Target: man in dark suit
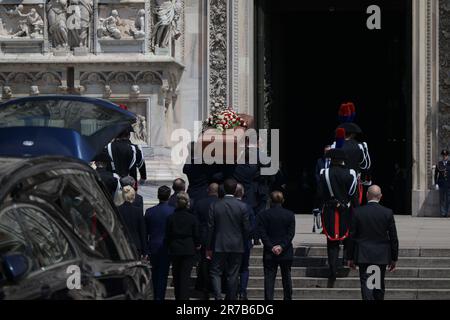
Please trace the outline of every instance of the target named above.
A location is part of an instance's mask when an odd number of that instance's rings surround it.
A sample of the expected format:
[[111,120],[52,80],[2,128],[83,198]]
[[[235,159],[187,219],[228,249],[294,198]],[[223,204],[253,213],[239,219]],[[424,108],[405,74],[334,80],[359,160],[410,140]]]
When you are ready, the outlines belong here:
[[280,267],[281,271],[284,296],[284,300],[292,300],[292,290],[291,269],[293,261],[293,247],[292,242],[295,235],[295,216],[293,212],[283,208],[282,205],[284,198],[282,193],[278,191],[271,192],[271,208],[262,212],[257,216],[258,226],[258,232],[264,246],[263,260],[264,270],[265,300],[274,300],[274,290],[275,282],[278,266]]
[[[251,250],[253,246],[252,239],[255,238],[256,228],[256,219],[253,208],[248,204],[246,202],[247,209],[249,213],[250,231],[250,236],[248,240],[244,244],[244,253],[239,274],[240,281],[239,282],[239,300],[248,300],[247,295],[247,290],[249,278],[249,266],[250,256]],[[242,184],[238,183],[237,186],[235,196],[237,200],[243,201],[245,193],[245,189]]]
[[177,194],[180,192],[185,192],[186,190],[186,183],[183,179],[179,178],[178,178],[173,181],[173,183],[172,188],[174,192],[170,197],[168,201],[168,204],[174,208],[176,207],[177,198]]
[[436,187],[439,191],[440,205],[440,212],[442,217],[447,217],[450,213],[450,171],[449,150],[443,150],[441,154],[443,158],[437,165],[435,171],[435,179]]
[[142,214],[143,216],[144,214],[144,208],[143,197],[137,193],[137,185],[136,181],[133,177],[129,176],[120,179],[120,181],[122,188],[126,186],[131,186],[136,192],[135,199],[132,205],[138,208]]
[[[352,219],[352,224],[348,252],[348,263],[351,268],[355,268],[355,264],[359,266],[362,296],[363,300],[383,300],[385,292],[385,274],[387,266],[390,272],[395,270],[398,258],[399,244],[393,211],[379,204],[382,197],[381,188],[375,185],[370,187],[367,193],[368,204],[364,206],[356,208],[355,213]],[[380,270],[375,275],[381,277],[375,280],[374,284],[371,280],[373,270]],[[375,288],[369,288],[369,281],[371,285],[375,285]]]
[[175,208],[168,205],[168,201],[171,192],[170,188],[166,186],[163,186],[158,189],[158,198],[160,202],[157,206],[146,210],[145,217],[145,221],[147,233],[148,246],[150,259],[152,266],[152,278],[155,300],[164,300],[167,284],[170,262],[168,253],[168,249],[164,242],[167,221],[169,216],[173,214]]
[[217,183],[211,183],[208,187],[207,191],[208,195],[207,197],[197,201],[194,205],[193,211],[199,222],[200,228],[201,250],[201,254],[199,264],[197,270],[197,274],[196,289],[203,292],[205,294],[205,298],[209,298],[210,285],[209,272],[209,268],[210,260],[206,259],[206,246],[208,235],[208,224],[209,210],[212,204],[219,200],[218,196],[218,192],[219,186]]
[[224,188],[225,194],[224,198],[212,204],[209,211],[207,249],[207,258],[212,259],[211,264],[210,273],[215,300],[221,300],[221,277],[224,271],[226,272],[227,283],[226,300],[236,300],[237,298],[239,272],[244,251],[244,242],[248,240],[250,231],[249,214],[246,205],[234,197],[236,191],[237,183],[234,179],[227,179],[224,183]]

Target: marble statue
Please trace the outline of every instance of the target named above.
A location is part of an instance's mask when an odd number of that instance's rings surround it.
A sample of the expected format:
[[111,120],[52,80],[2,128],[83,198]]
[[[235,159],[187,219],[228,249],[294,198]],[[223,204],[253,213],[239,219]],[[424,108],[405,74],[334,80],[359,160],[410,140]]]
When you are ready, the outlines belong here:
[[121,32],[119,28],[119,26],[124,25],[120,18],[117,10],[112,10],[110,16],[104,19],[102,18],[99,19],[100,25],[97,30],[99,38],[106,37],[111,37],[114,39],[121,39]]
[[130,97],[135,98],[139,97],[140,93],[140,87],[137,85],[132,85],[131,88],[130,93]]
[[157,21],[154,27],[153,37],[154,45],[161,48],[167,48],[172,38],[176,40],[181,36],[181,33],[178,26],[178,20],[179,20],[182,8],[181,1],[179,0],[156,0],[156,5],[154,11],[157,19],[155,20]]
[[133,137],[133,143],[138,145],[147,144],[147,137],[148,139],[147,131],[146,120],[145,116],[137,115],[137,119],[135,123],[132,125],[134,133],[132,139]]
[[68,13],[71,14],[67,20],[67,26],[70,31],[70,43],[71,47],[88,47],[89,32],[89,28],[93,11],[93,0],[71,0],[70,5],[68,9]]
[[10,86],[4,86],[2,92],[2,99],[8,99],[12,98],[12,94],[13,94]]
[[35,96],[40,94],[39,89],[40,88],[36,85],[32,85],[30,88],[30,94],[31,96]]
[[135,25],[134,23],[135,29],[130,29],[130,33],[136,40],[145,38],[145,11],[144,9],[140,9],[135,20]]
[[103,94],[103,98],[107,99],[111,97],[112,91],[110,85],[105,85],[104,87]]
[[67,11],[67,0],[50,0],[47,4],[47,13],[49,28],[49,37],[52,43],[55,48],[63,48],[68,46],[68,36],[67,19],[66,15]]

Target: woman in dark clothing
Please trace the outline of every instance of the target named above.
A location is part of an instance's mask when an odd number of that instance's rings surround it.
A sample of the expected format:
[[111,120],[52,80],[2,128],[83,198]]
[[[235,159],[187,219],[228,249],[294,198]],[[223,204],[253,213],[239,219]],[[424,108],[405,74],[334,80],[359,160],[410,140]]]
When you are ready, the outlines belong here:
[[200,248],[199,224],[196,217],[189,211],[189,195],[185,192],[179,192],[177,196],[176,211],[167,219],[166,232],[166,239],[172,263],[172,272],[174,284],[176,300],[189,300],[189,286],[191,273],[195,260],[196,253]]
[[125,186],[122,191],[124,200],[125,200],[124,204],[118,207],[119,212],[124,223],[129,232],[131,239],[135,245],[141,259],[146,253],[146,243],[145,238],[146,234],[144,217],[141,210],[133,205],[135,198],[136,193],[134,189],[130,186]]

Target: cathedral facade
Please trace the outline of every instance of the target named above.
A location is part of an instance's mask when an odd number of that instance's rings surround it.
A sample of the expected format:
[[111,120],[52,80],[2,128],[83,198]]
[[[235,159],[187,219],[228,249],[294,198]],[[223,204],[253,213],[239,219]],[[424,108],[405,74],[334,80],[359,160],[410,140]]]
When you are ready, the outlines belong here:
[[[0,84],[3,101],[24,96],[54,94],[73,94],[106,99],[127,105],[129,109],[139,115],[139,129],[135,139],[143,147],[147,161],[149,183],[155,186],[167,183],[181,174],[180,166],[171,164],[171,132],[179,127],[195,132],[194,123],[205,119],[211,111],[231,106],[240,113],[254,115],[259,128],[271,128],[271,93],[270,56],[266,49],[270,42],[265,41],[264,1],[252,0],[0,0]],[[410,110],[405,115],[411,122],[408,170],[410,174],[410,210],[414,216],[437,215],[437,195],[433,185],[433,167],[437,160],[441,149],[449,146],[450,126],[450,2],[446,0],[406,0],[410,9],[411,90],[408,90]]]

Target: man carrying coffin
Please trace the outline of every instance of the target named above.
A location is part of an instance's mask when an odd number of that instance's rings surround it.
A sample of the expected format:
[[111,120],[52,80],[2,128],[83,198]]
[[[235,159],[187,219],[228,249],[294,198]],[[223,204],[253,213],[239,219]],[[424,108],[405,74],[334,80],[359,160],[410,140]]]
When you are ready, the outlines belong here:
[[320,201],[323,205],[322,214],[322,223],[327,240],[328,260],[330,271],[328,287],[333,287],[336,279],[340,242],[348,238],[351,221],[351,203],[356,191],[357,183],[357,179],[356,172],[352,169],[347,168],[346,163],[347,158],[345,152],[341,149],[333,149],[329,151],[328,157],[331,159],[330,168],[322,169],[320,177],[318,189]]

